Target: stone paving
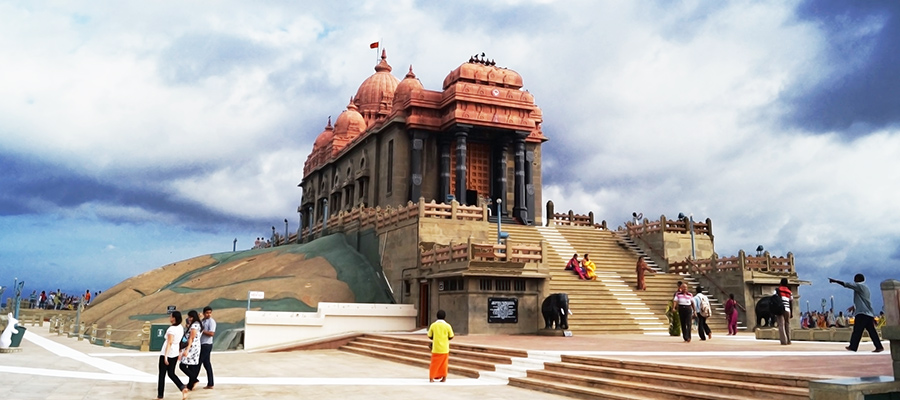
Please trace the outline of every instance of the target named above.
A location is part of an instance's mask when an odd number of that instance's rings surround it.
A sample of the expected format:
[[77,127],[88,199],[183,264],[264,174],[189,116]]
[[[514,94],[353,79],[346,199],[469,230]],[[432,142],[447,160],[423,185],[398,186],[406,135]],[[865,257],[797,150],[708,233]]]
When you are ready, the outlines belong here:
[[[447,383],[428,383],[426,369],[333,350],[312,350],[281,353],[251,353],[236,351],[212,353],[217,387],[212,390],[197,389],[189,395],[191,399],[242,399],[262,397],[268,399],[314,398],[319,399],[359,399],[388,398],[400,400],[437,396],[443,399],[517,400],[526,397],[530,399],[564,399],[564,397],[507,386],[505,380],[493,378],[472,379],[450,375]],[[453,342],[526,349],[537,356],[552,354],[572,354],[595,355],[627,359],[677,362],[688,367],[694,363],[733,369],[783,371],[787,374],[828,377],[891,375],[890,354],[871,354],[871,343],[864,343],[859,354],[843,351],[844,343],[798,342],[790,346],[781,346],[776,342],[755,340],[749,333],[735,337],[718,336],[709,341],[684,343],[678,338],[653,335],[622,335],[559,337],[470,335],[456,337]],[[49,333],[46,328],[28,328],[20,353],[0,354],[0,399],[18,400],[43,399],[155,399],[158,354],[102,347]],[[166,399],[180,399],[180,394],[167,378]],[[201,385],[205,383],[205,374],[201,372]]]

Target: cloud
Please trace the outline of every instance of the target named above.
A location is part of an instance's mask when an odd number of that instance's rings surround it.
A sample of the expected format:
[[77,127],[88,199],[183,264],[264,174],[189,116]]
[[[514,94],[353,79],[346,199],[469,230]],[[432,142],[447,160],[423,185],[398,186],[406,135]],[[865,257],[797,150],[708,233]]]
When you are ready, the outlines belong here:
[[[517,71],[543,111],[546,142],[542,152],[544,200],[554,200],[558,211],[592,212],[615,228],[636,210],[651,218],[683,212],[713,219],[717,250],[724,257],[762,244],[774,254],[795,253],[802,278],[818,282],[827,274],[845,274],[858,267],[880,273],[899,255],[895,189],[886,183],[900,181],[894,155],[899,154],[897,53],[897,2],[678,2],[620,3],[521,1],[441,3],[364,1],[351,8],[339,3],[253,4],[224,1],[217,7],[162,2],[115,8],[99,3],[40,6],[0,3],[0,143],[0,221],[28,238],[40,238],[48,226],[86,224],[91,230],[77,230],[79,245],[64,250],[89,254],[66,259],[34,256],[39,269],[54,270],[71,260],[87,270],[98,252],[106,255],[104,271],[149,268],[201,253],[229,249],[234,237],[259,236],[285,218],[295,222],[303,162],[329,115],[336,117],[372,71],[378,56],[367,44],[380,40],[399,79],[410,63],[426,88],[439,91],[447,73],[482,50],[500,65]],[[116,242],[130,228],[147,235]],[[137,248],[149,236],[156,248]],[[142,259],[111,257],[138,253]]]
[[835,132],[845,139],[853,139],[882,129],[900,126],[900,74],[896,73],[900,60],[900,3],[893,1],[875,1],[862,3],[842,0],[806,1],[798,10],[798,16],[817,25],[829,44],[828,50],[817,65],[822,70],[797,82],[784,92],[780,106],[789,109],[784,118],[786,125],[823,133]]

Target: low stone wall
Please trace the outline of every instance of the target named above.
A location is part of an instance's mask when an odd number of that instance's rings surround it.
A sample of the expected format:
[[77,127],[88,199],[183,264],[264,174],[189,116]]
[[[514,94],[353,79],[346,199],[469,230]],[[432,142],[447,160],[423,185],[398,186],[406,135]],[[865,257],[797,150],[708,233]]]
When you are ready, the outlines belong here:
[[[849,342],[852,332],[852,328],[831,328],[827,329],[791,329],[791,341],[819,341],[842,342]],[[778,330],[775,328],[761,328],[756,330],[756,338],[759,340],[779,340]],[[870,341],[868,333],[864,331],[862,341]],[[882,332],[879,330],[879,337]]]
[[413,305],[403,304],[325,303],[320,301],[316,312],[279,312],[247,311],[245,319],[244,348],[248,351],[258,351],[275,350],[293,345],[297,343],[317,338],[326,338],[353,332],[359,333],[410,331],[415,329],[417,312]]

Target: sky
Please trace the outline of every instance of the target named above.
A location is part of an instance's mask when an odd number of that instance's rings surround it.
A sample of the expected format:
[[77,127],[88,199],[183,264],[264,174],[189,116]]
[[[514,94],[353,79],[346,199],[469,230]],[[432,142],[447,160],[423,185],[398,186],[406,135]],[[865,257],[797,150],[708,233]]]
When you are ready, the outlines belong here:
[[713,221],[716,251],[722,258],[763,246],[774,255],[794,254],[799,277],[812,283],[799,292],[815,308],[821,299],[835,296],[836,308],[852,304],[851,291],[827,283],[827,277],[850,280],[857,271],[867,275],[877,309],[881,304],[878,282],[897,278],[900,255],[900,160],[900,1],[527,1],[372,1],[340,2],[54,2],[0,1],[0,240],[0,286],[26,280],[25,292],[62,288],[68,292],[105,289],[133,275],[198,255],[249,248],[256,237],[297,227],[303,162],[330,115],[335,118],[373,70],[379,55],[368,44],[379,40],[399,80],[411,65],[426,89],[440,90],[445,75],[481,51],[501,66],[517,71],[543,113],[543,155],[544,201],[553,200],[557,210],[591,211],[615,228],[637,211],[652,220],[684,213]]

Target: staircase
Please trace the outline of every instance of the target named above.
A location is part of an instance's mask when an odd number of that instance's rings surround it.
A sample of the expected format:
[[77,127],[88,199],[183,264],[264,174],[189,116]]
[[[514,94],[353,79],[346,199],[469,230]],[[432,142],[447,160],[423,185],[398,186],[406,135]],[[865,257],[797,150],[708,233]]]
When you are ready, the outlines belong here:
[[[534,242],[545,241],[547,253],[545,258],[551,277],[549,289],[551,293],[568,293],[572,314],[569,318],[570,331],[581,334],[630,333],[663,333],[668,331],[668,322],[664,312],[676,289],[676,282],[682,280],[692,287],[696,287],[696,281],[688,275],[658,274],[646,274],[646,291],[636,291],[637,278],[635,270],[638,255],[643,255],[639,247],[626,237],[620,237],[614,232],[582,227],[538,227],[518,225],[503,225],[502,229],[510,234],[509,239],[515,242]],[[575,252],[581,257],[587,252],[597,266],[597,281],[581,281],[573,272],[565,270],[565,265]],[[714,296],[709,298],[714,313],[707,321],[715,334],[728,331],[723,306]],[[648,261],[649,266],[658,271],[658,266]],[[496,240],[496,232],[492,232],[491,239]]]
[[[512,376],[525,377],[527,369],[542,368],[546,359],[528,359],[528,353],[524,350],[489,347],[451,343],[449,373],[472,378],[487,378],[506,379]],[[382,359],[428,368],[430,363],[431,351],[428,346],[431,341],[423,335],[390,336],[386,335],[366,334],[356,338],[340,348],[340,350]]]
[[562,355],[560,362],[546,362],[543,370],[529,370],[526,377],[509,377],[509,385],[540,391],[587,399],[710,399],[714,400],[755,399],[777,399],[800,400],[809,398],[809,381],[820,377],[806,377],[786,376],[775,373],[766,373],[706,368],[694,364],[689,366],[636,361],[627,361],[591,357]]

